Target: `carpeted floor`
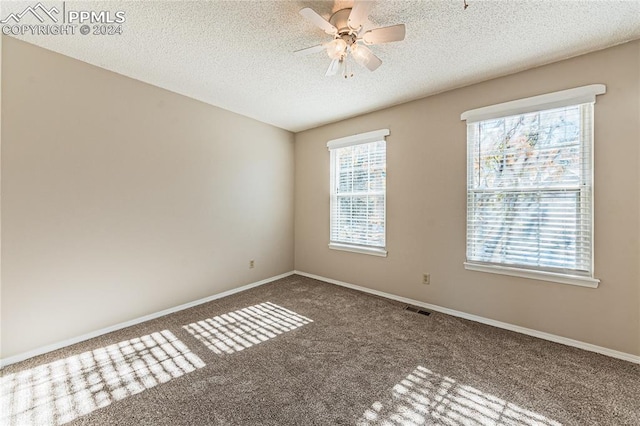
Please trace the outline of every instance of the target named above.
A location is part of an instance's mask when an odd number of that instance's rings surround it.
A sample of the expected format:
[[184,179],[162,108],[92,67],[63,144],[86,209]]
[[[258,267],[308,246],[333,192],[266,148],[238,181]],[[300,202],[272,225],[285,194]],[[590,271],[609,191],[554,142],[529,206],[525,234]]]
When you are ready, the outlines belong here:
[[623,361],[437,313],[427,316],[405,310],[402,304],[295,275],[266,285],[3,368],[0,424],[147,425],[378,425],[442,424],[447,425],[640,425],[640,366]]

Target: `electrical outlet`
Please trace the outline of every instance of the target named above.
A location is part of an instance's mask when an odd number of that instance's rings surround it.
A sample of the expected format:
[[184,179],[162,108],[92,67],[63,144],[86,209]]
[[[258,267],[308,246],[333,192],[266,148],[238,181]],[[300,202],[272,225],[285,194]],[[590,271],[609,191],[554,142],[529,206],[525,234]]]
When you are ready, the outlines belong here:
[[423,275],[422,284],[426,285],[430,285],[430,274],[428,273],[424,273]]
[[255,267],[255,262],[254,260],[250,260],[249,263],[249,268],[251,269]]

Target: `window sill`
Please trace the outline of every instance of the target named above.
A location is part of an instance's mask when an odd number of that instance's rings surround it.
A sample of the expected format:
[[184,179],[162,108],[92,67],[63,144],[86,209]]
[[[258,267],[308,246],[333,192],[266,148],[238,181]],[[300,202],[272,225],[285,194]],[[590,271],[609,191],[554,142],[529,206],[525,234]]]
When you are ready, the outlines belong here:
[[470,262],[464,262],[465,269],[475,271],[513,276],[524,278],[546,281],[592,288],[597,288],[599,284],[600,280],[593,278],[540,271],[536,271],[503,266],[479,264]]
[[376,248],[356,246],[348,245],[346,244],[330,243],[329,246],[330,249],[338,250],[370,255],[385,257],[387,256],[387,250],[380,248]]

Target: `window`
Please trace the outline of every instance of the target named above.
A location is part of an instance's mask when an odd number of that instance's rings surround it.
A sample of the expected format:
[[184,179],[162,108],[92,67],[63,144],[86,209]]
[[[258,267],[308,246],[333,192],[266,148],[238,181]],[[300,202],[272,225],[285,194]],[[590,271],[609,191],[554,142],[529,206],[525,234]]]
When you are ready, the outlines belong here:
[[384,129],[330,141],[326,144],[330,152],[330,186],[331,190],[330,207],[330,248],[380,256],[386,256],[385,204],[386,200],[386,145],[385,136],[389,135],[389,129]]
[[590,287],[597,287],[599,280],[593,278],[593,201],[592,186],[593,164],[593,112],[596,95],[606,92],[604,85],[592,85],[464,112],[462,119],[467,119],[467,258],[465,264],[466,269],[511,275]]

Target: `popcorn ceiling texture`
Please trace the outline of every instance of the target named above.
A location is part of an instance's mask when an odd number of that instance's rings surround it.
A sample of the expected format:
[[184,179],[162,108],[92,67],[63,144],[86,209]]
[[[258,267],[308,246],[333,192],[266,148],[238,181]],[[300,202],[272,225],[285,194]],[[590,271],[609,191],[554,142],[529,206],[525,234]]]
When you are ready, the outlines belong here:
[[[305,57],[294,57],[293,51],[328,41],[330,37],[301,17],[297,12],[304,7],[311,7],[326,18],[335,10],[352,5],[350,1],[220,1],[207,2],[159,1],[130,2],[114,1],[86,2],[66,1],[66,10],[126,11],[123,35],[17,36],[23,40],[86,62],[259,120],[292,131],[299,131],[422,97],[640,38],[640,1],[490,1],[468,0],[469,8],[463,11],[463,1],[378,1],[371,12],[371,28],[406,23],[406,41],[371,47],[382,60],[382,66],[374,73],[354,65],[355,77],[346,81],[340,76],[330,78],[323,76],[331,60],[322,52]],[[34,2],[2,2],[2,18],[11,12],[19,12]],[[63,2],[44,2],[49,7]]]

